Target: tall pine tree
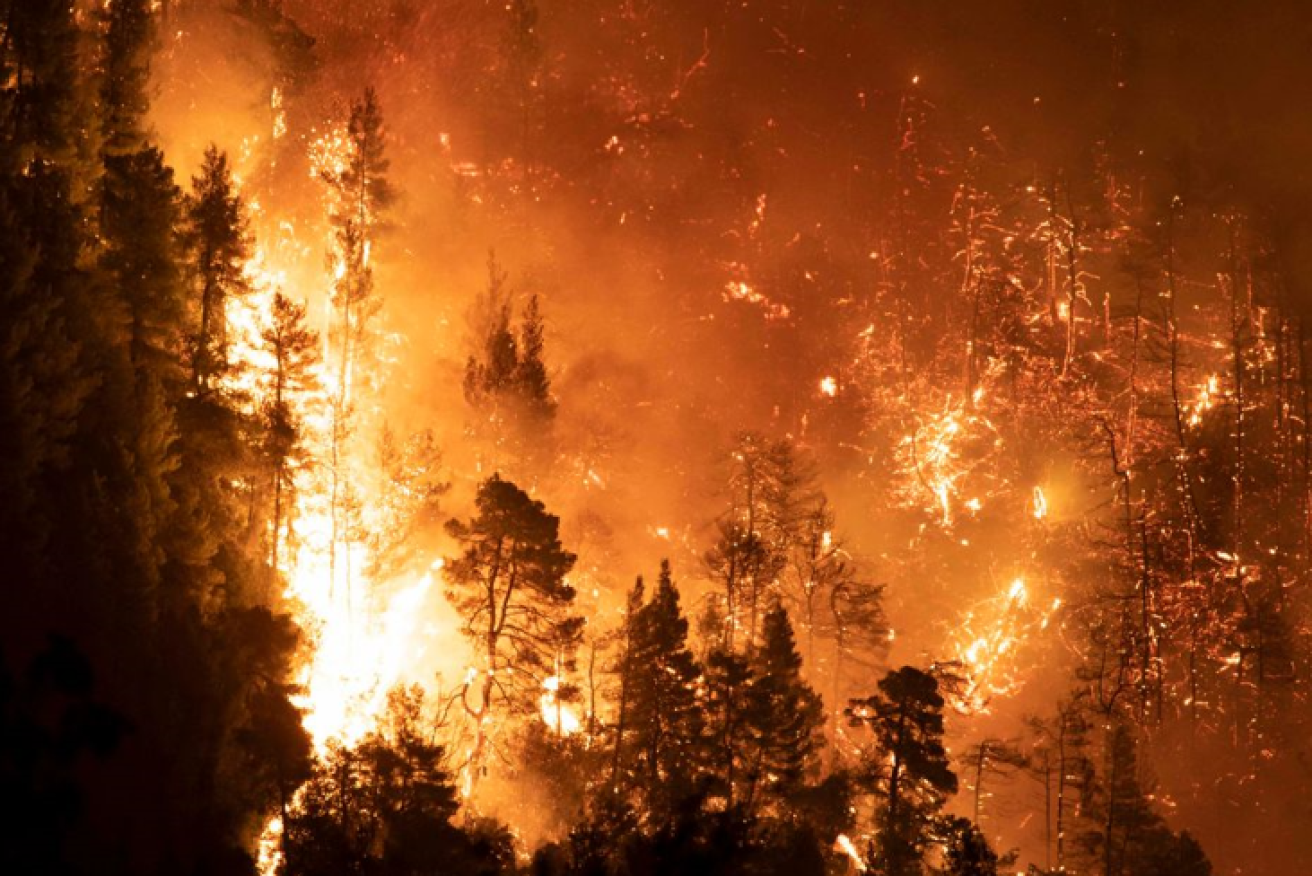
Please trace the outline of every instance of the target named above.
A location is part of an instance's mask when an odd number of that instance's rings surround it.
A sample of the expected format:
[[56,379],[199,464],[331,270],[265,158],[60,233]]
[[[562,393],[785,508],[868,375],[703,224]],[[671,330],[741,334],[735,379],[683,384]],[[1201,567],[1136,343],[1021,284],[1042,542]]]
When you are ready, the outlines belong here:
[[912,876],[921,872],[923,856],[932,838],[931,830],[947,796],[955,792],[958,786],[943,744],[943,700],[934,676],[909,666],[890,673],[878,682],[879,691],[866,699],[853,701],[847,711],[853,726],[866,726],[872,731],[875,743],[866,761],[862,782],[878,801],[876,816],[878,835],[876,854],[878,871],[886,876]]
[[623,684],[623,717],[617,732],[617,757],[622,757],[626,774],[640,801],[639,809],[655,824],[667,817],[697,789],[703,731],[703,720],[696,687],[700,669],[687,643],[688,624],[682,612],[668,561],[662,561],[660,575],[650,601],[631,616]]

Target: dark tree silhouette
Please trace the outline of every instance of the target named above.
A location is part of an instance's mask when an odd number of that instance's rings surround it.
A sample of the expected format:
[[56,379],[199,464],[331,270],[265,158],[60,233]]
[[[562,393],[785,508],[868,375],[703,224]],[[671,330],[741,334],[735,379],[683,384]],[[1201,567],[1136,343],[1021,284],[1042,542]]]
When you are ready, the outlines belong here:
[[[447,531],[461,546],[461,554],[446,563],[450,599],[463,619],[463,630],[476,649],[480,662],[477,682],[471,680],[464,688],[464,707],[475,724],[475,741],[465,767],[473,778],[486,766],[489,721],[500,712],[523,713],[532,710],[548,677],[562,675],[572,663],[573,649],[584,620],[570,614],[576,593],[564,580],[576,557],[562,548],[558,533],[559,520],[512,483],[493,475],[478,488],[476,515],[467,522],[450,520]],[[469,695],[477,687],[477,697]]]
[[853,725],[869,727],[876,741],[867,758],[861,778],[863,786],[876,796],[879,803],[876,819],[880,829],[874,865],[889,876],[920,873],[922,857],[931,839],[933,825],[946,797],[957,790],[957,779],[951,769],[943,743],[943,700],[934,676],[909,666],[891,672],[878,683],[879,691],[865,700],[854,700],[846,711]]

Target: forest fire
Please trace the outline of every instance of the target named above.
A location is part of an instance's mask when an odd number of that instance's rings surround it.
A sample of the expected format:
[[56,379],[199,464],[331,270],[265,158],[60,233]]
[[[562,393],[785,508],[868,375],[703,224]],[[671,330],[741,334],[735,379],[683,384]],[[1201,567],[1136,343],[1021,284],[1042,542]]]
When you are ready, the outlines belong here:
[[1027,674],[1019,671],[1020,653],[1031,635],[1048,629],[1053,615],[1061,606],[1061,598],[1054,598],[1047,610],[1036,610],[1030,603],[1030,593],[1024,579],[1018,577],[1011,582],[1005,592],[967,612],[953,637],[958,641],[956,658],[964,673],[964,687],[956,697],[957,707],[968,713],[987,711],[991,699],[1016,693]]
[[1296,0],[1162,7],[1121,3],[863,4],[345,0],[7,0],[0,28],[0,540],[10,587],[0,634],[0,872],[434,876],[852,876],[1207,876],[1301,872],[1312,853],[1302,818],[1312,759],[1312,234],[1307,223],[1312,122],[1289,112],[1312,18]]

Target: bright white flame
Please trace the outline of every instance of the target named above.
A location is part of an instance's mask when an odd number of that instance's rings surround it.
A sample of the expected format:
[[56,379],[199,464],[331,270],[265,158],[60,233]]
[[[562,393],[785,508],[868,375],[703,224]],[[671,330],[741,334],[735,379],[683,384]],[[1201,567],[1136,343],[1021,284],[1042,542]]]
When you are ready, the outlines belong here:
[[1016,578],[1013,582],[1009,591],[1009,599],[1015,603],[1020,605],[1024,605],[1027,598],[1027,593],[1025,583],[1022,578]]
[[545,692],[540,699],[541,713],[544,722],[554,731],[562,735],[570,735],[580,730],[581,724],[578,716],[572,707],[560,701],[557,697],[561,682],[559,676],[551,676],[543,681],[542,686]]
[[1048,504],[1045,493],[1042,487],[1036,485],[1033,489],[1033,514],[1036,520],[1044,520],[1048,514]]
[[266,876],[278,873],[282,869],[284,858],[281,847],[283,825],[280,816],[274,816],[267,823],[259,838],[257,852],[257,872]]
[[867,872],[867,866],[864,860],[857,850],[851,839],[845,834],[839,834],[836,839],[836,847],[847,855],[859,872]]

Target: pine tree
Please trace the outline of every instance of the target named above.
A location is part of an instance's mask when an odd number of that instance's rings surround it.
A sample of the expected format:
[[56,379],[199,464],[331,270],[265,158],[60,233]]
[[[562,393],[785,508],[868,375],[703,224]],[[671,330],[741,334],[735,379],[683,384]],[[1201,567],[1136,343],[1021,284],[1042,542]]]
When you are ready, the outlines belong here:
[[726,482],[729,506],[718,522],[719,536],[715,545],[705,556],[706,566],[724,588],[726,637],[730,647],[752,648],[756,643],[760,616],[768,605],[767,599],[779,586],[797,537],[803,508],[812,500],[813,476],[788,440],[769,441],[757,433],[740,433],[729,456],[731,466]]
[[380,520],[373,536],[370,576],[373,580],[385,580],[406,571],[418,572],[427,568],[436,556],[436,535],[440,532],[441,502],[451,486],[442,476],[443,455],[431,430],[422,430],[399,442],[389,425],[384,424],[377,444],[377,470],[380,476],[375,498]]
[[802,678],[802,658],[796,648],[793,631],[786,609],[777,604],[764,617],[761,643],[750,659],[754,677],[748,695],[749,711],[747,720],[752,732],[745,763],[747,791],[744,802],[750,807],[758,801],[784,802],[798,793],[818,767],[818,753],[823,744],[821,729],[824,723],[824,713],[821,699]]
[[1097,783],[1091,786],[1082,815],[1086,828],[1078,837],[1078,844],[1085,855],[1087,869],[1109,876],[1209,876],[1212,867],[1194,839],[1187,834],[1174,834],[1154,809],[1144,788],[1138,761],[1137,744],[1130,726],[1118,722],[1108,732],[1106,765]]
[[621,771],[628,768],[626,737],[630,727],[629,716],[631,693],[637,667],[636,657],[638,618],[644,603],[645,586],[642,576],[639,576],[627,595],[622,625],[615,635],[618,645],[619,653],[611,669],[618,681],[615,697],[616,709],[610,769],[610,786],[612,790],[620,788]]
[[105,160],[106,173],[103,183],[101,233],[105,244],[101,262],[122,301],[130,363],[139,376],[148,375],[173,397],[181,396],[186,307],[181,271],[180,244],[181,193],[160,149],[150,146],[134,152],[109,154]]
[[549,424],[555,415],[556,405],[551,396],[551,387],[544,360],[544,328],[537,294],[533,295],[525,307],[522,317],[518,347],[519,353],[514,373],[514,382],[520,403],[523,407],[527,426],[537,432]]
[[[117,544],[123,577],[139,585],[145,620],[155,621],[167,601],[175,609],[187,606],[198,594],[186,573],[213,552],[211,546],[201,546],[198,555],[188,543],[187,519],[178,515],[168,480],[177,467],[177,429],[175,406],[184,388],[185,295],[177,233],[181,195],[160,150],[147,146],[133,152],[106,152],[102,177],[99,268],[100,304],[90,318],[96,323],[91,332],[101,383],[85,414],[82,428],[85,434],[122,481],[111,488],[130,512],[104,522],[121,533],[111,537]],[[165,566],[170,565],[171,587],[160,588]]]
[[853,726],[866,726],[873,732],[875,743],[864,769],[863,783],[880,801],[877,817],[879,832],[876,862],[885,876],[907,876],[920,873],[922,857],[931,837],[931,829],[947,795],[954,793],[958,786],[943,745],[943,701],[935,677],[909,666],[889,673],[878,683],[879,692],[863,700],[853,700],[847,711]]
[[643,803],[639,808],[655,824],[673,812],[676,806],[692,795],[697,785],[703,728],[696,687],[700,669],[687,643],[688,624],[682,612],[668,561],[662,561],[660,575],[650,601],[635,612],[626,663],[627,671],[623,679],[624,715],[618,745],[629,753],[626,759],[629,775]]
[[257,448],[250,439],[259,427],[245,396],[223,380],[229,376],[227,317],[228,300],[249,291],[244,273],[249,244],[244,204],[236,193],[225,156],[212,146],[206,152],[200,176],[193,178],[193,193],[183,204],[184,235],[193,289],[183,289],[184,328],[178,352],[189,386],[175,401],[177,468],[168,480],[178,528],[174,543],[188,545],[185,577],[198,585],[207,612],[221,605],[248,605],[257,596],[256,583],[266,578],[263,554],[251,536],[252,510],[261,491],[262,469]]
[[967,773],[967,778],[973,798],[973,811],[972,820],[975,825],[983,825],[983,805],[985,800],[993,795],[985,790],[986,777],[1007,778],[1029,764],[1016,745],[1009,741],[995,738],[986,738],[969,746],[961,762]]
[[206,149],[200,175],[192,178],[193,192],[187,203],[187,217],[197,285],[199,289],[199,324],[192,342],[192,380],[197,394],[203,395],[209,391],[212,380],[222,376],[227,367],[227,301],[246,294],[250,288],[243,271],[250,254],[250,242],[245,207],[236,189],[226,154],[212,144]]
[[4,7],[5,52],[0,64],[7,86],[0,93],[0,104],[3,108],[4,143],[2,173],[13,173],[34,160],[71,169],[79,125],[76,115],[78,108],[77,27],[72,6],[60,0],[10,0]]
[[105,157],[127,155],[143,150],[147,141],[145,117],[149,107],[148,89],[150,70],[150,58],[154,48],[155,24],[149,0],[123,0],[108,5],[101,95]]
[[368,87],[361,98],[352,102],[346,132],[348,151],[343,167],[324,170],[320,175],[334,197],[330,217],[334,231],[329,263],[333,274],[332,299],[335,317],[328,336],[333,348],[335,372],[329,459],[331,532],[330,537],[330,575],[335,585],[338,575],[340,545],[346,552],[345,574],[349,594],[350,557],[357,488],[350,471],[351,441],[355,432],[353,387],[362,372],[369,374],[371,324],[383,305],[376,292],[372,264],[374,240],[385,227],[385,215],[396,195],[386,176],[390,164],[385,155],[386,148],[381,110],[374,90]]
[[507,273],[499,267],[494,254],[490,254],[487,265],[488,281],[486,289],[482,292],[470,318],[475,336],[476,351],[468,358],[464,379],[464,391],[466,402],[477,409],[495,403],[501,393],[512,386],[519,363],[518,343],[511,328],[511,310],[506,287]]
[[944,876],[998,876],[1000,863],[998,854],[993,851],[983,833],[976,824],[965,818],[955,817],[946,819],[943,831],[946,835],[943,855],[945,867]]
[[477,864],[496,872],[494,862],[503,849],[480,848],[479,840],[449,823],[457,808],[457,793],[443,747],[434,742],[434,718],[425,714],[423,690],[416,686],[391,690],[377,727],[352,748],[334,742],[315,765],[314,772],[290,808],[283,831],[288,876],[328,876],[339,873],[378,873],[387,876],[427,872],[479,872]]
[[524,308],[518,330],[512,324],[512,310],[505,284],[507,276],[498,266],[494,257],[490,257],[488,285],[471,315],[476,350],[467,360],[463,385],[465,398],[474,415],[471,432],[498,452],[498,460],[522,469],[530,477],[543,472],[553,456],[550,435],[557,410],[545,361],[544,326],[537,295],[531,297]]
[[[287,687],[272,684],[260,687],[252,693],[247,704],[248,716],[246,725],[234,733],[234,742],[242,757],[241,767],[258,805],[254,808],[259,812],[275,807],[284,826],[290,823],[293,799],[298,789],[311,777],[314,765],[314,754],[311,740],[303,725],[304,713],[289,701]],[[284,856],[287,850],[284,842]]]
[[[883,610],[883,586],[862,580],[843,539],[835,533],[836,519],[825,495],[819,492],[810,506],[800,509],[790,537],[782,590],[798,618],[804,642],[805,671],[815,685],[824,684],[831,704],[826,720],[831,739],[836,737],[836,724],[841,715],[841,704],[849,691],[849,672],[871,668],[887,651],[889,626]],[[830,763],[836,762],[839,746],[831,746]],[[827,649],[817,646],[828,641]]]
[[748,717],[752,709],[751,688],[754,679],[748,658],[723,646],[712,648],[707,656],[705,667],[706,709],[708,726],[707,758],[710,772],[714,779],[713,793],[723,799],[725,810],[734,810],[743,803],[744,791],[743,784],[749,777],[745,775],[744,760],[750,750],[752,739],[752,730]]
[[463,631],[479,653],[481,683],[476,700],[469,697],[473,679],[464,686],[463,705],[475,725],[475,739],[466,768],[472,781],[485,766],[491,719],[500,713],[523,714],[534,711],[545,680],[568,669],[573,656],[570,649],[580,633],[584,619],[570,615],[576,591],[564,580],[576,557],[562,548],[558,533],[560,520],[512,483],[495,474],[479,487],[476,501],[477,513],[469,522],[449,521],[447,531],[460,544],[461,554],[446,563],[449,598],[464,621]]
[[287,512],[295,506],[296,478],[306,462],[302,439],[303,426],[294,401],[310,389],[313,380],[311,372],[318,361],[318,335],[305,324],[306,306],[296,304],[278,291],[274,298],[269,321],[260,331],[263,351],[271,357],[271,391],[263,406],[264,457],[269,468],[272,498],[272,507],[269,531],[269,567],[276,573],[280,566],[280,546],[291,534],[292,526]]
[[[80,211],[70,203],[70,173],[54,165],[32,162],[23,173],[0,168],[0,489],[8,499],[0,505],[0,544],[15,580],[47,575],[50,570],[47,552],[56,533],[70,515],[57,512],[54,478],[64,477],[75,462],[72,453],[79,417],[96,379],[84,353],[85,335],[71,318],[86,313],[86,274],[77,267],[84,238]],[[40,589],[28,587],[20,599],[40,600]],[[16,618],[24,616],[21,604],[11,606]],[[11,151],[0,145],[0,154]]]

